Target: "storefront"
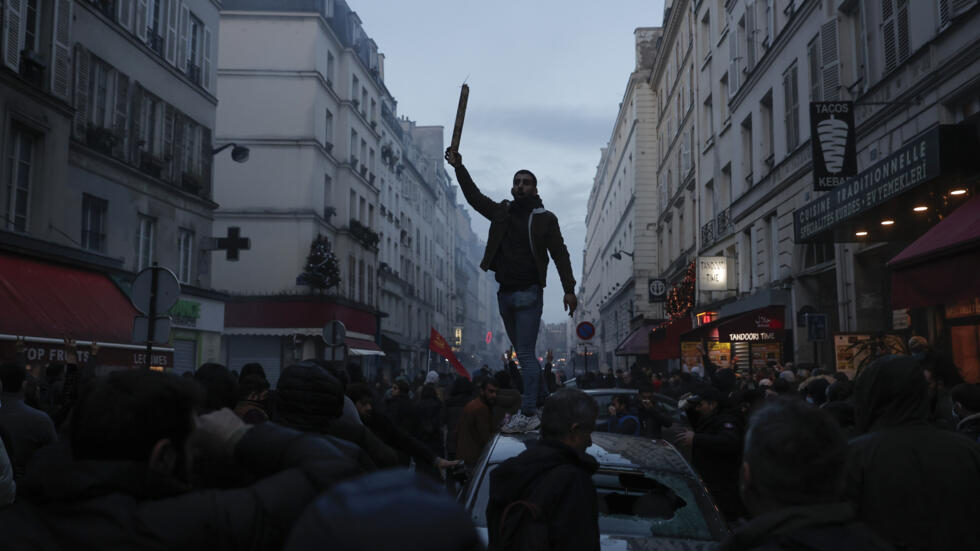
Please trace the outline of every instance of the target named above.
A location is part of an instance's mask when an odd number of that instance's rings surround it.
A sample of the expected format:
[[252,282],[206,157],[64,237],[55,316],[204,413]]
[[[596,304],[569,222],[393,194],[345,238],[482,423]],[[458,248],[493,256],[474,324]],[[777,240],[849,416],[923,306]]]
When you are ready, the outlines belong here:
[[[797,243],[847,243],[852,253],[837,265],[845,295],[839,298],[846,307],[840,312],[850,320],[849,329],[834,338],[851,341],[847,346],[860,348],[860,335],[891,335],[892,342],[906,341],[913,334],[922,335],[943,353],[952,355],[966,377],[976,380],[980,377],[975,352],[980,346],[973,306],[980,295],[977,272],[980,267],[980,230],[977,226],[980,210],[976,197],[980,162],[977,127],[967,123],[958,125],[939,125],[909,140],[876,163],[794,212],[795,239]],[[836,360],[851,369],[855,360],[850,352],[840,353],[845,344],[835,342]]]
[[770,362],[782,363],[786,360],[784,352],[787,334],[785,328],[785,306],[777,305],[726,315],[726,308],[730,312],[738,307],[738,302],[731,305],[707,316],[703,313],[697,316],[703,324],[681,336],[681,351],[689,370],[700,364],[701,359],[697,349],[699,345],[706,351],[711,361],[721,368],[731,367],[740,372],[752,373],[765,367]]
[[202,364],[208,362],[224,363],[221,351],[221,334],[224,328],[224,301],[184,292],[169,312],[171,319],[171,343],[174,350],[173,370],[178,373],[195,370]]
[[66,338],[76,342],[78,362],[88,362],[93,343],[98,345],[99,351],[95,361],[101,371],[137,367],[169,368],[173,361],[173,349],[169,347],[154,347],[148,359],[145,346],[132,344],[133,323],[137,312],[128,299],[111,278],[100,272],[3,253],[0,257],[0,326],[0,360],[9,361],[15,360],[18,340],[22,340],[28,366],[40,370],[46,363],[64,361]]
[[378,359],[385,354],[377,343],[378,312],[339,302],[338,297],[281,296],[261,297],[235,297],[226,304],[223,334],[226,338],[226,364],[231,369],[240,369],[245,363],[258,362],[263,365],[270,382],[274,385],[282,368],[294,362],[310,358],[326,358],[329,353],[321,336],[325,326],[335,320],[342,322],[346,329],[345,349],[348,361],[359,365],[366,376],[377,371]]

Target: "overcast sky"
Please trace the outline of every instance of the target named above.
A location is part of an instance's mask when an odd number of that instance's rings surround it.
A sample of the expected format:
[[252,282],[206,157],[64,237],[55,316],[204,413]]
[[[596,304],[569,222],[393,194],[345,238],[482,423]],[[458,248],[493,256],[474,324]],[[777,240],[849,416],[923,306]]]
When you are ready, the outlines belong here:
[[[614,0],[606,2],[575,0],[417,0],[409,2],[386,0],[346,0],[362,19],[364,29],[385,55],[385,83],[398,102],[398,112],[422,125],[444,125],[446,145],[450,140],[461,83],[465,80],[471,88],[460,150],[465,164],[482,192],[494,199],[510,198],[510,183],[515,170],[526,167],[537,175],[542,203],[557,215],[571,256],[575,279],[581,282],[586,206],[601,149],[608,142],[629,75],[635,66],[634,28],[661,25],[663,0]],[[553,263],[548,275],[543,320],[549,323],[568,319],[562,307],[562,287]],[[489,225],[484,218],[470,209],[474,232],[485,241]]]

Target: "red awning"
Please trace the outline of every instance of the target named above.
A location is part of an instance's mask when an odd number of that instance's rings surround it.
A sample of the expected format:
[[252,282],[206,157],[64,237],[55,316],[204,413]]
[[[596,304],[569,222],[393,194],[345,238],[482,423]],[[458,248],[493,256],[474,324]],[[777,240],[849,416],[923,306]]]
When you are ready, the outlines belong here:
[[385,354],[379,346],[375,342],[367,340],[347,337],[345,342],[351,355],[368,356],[373,355],[384,356]]
[[649,356],[651,360],[661,360],[676,359],[680,358],[680,339],[681,335],[690,331],[692,326],[692,321],[689,315],[681,318],[665,322],[656,328],[650,333],[649,344]]
[[643,324],[638,328],[631,332],[615,349],[615,355],[620,356],[643,356],[649,353],[651,330],[658,325],[662,324],[664,320],[644,320]]
[[292,297],[233,300],[225,304],[225,328],[321,328],[335,319],[343,322],[347,330],[372,335],[376,333],[377,321],[373,312],[305,296]]
[[61,266],[9,255],[0,255],[0,334],[61,339],[66,337],[78,340],[93,340],[102,343],[132,343],[133,319],[138,313],[123,293],[105,274]]
[[933,305],[950,305],[972,300],[980,296],[980,279],[976,275],[980,270],[980,195],[975,195],[888,262],[888,266],[892,269],[892,308],[912,308]]

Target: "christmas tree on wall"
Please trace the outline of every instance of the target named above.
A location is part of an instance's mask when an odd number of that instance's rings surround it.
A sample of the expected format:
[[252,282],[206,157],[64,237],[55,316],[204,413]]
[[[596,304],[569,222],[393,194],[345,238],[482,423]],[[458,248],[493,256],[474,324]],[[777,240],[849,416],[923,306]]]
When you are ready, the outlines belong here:
[[667,315],[670,320],[674,320],[680,318],[689,314],[694,305],[695,295],[695,263],[691,262],[683,279],[679,284],[670,289],[667,299],[666,308]]
[[339,264],[337,258],[331,251],[328,239],[324,236],[318,234],[312,243],[304,270],[297,278],[297,285],[308,285],[314,290],[324,291],[339,284],[340,280]]

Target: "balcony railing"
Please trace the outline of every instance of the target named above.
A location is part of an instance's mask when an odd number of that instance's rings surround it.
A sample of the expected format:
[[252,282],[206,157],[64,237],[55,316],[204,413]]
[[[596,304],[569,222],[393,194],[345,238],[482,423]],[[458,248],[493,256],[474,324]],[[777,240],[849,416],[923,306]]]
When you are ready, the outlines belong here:
[[720,212],[715,219],[715,238],[720,239],[733,233],[734,229],[731,219],[731,208],[729,207]]
[[709,246],[714,243],[715,237],[715,220],[710,220],[702,226],[701,231],[701,246],[705,247]]
[[363,246],[368,249],[376,249],[380,239],[380,235],[369,227],[362,224],[356,220],[350,220],[350,232],[353,237],[362,243]]

